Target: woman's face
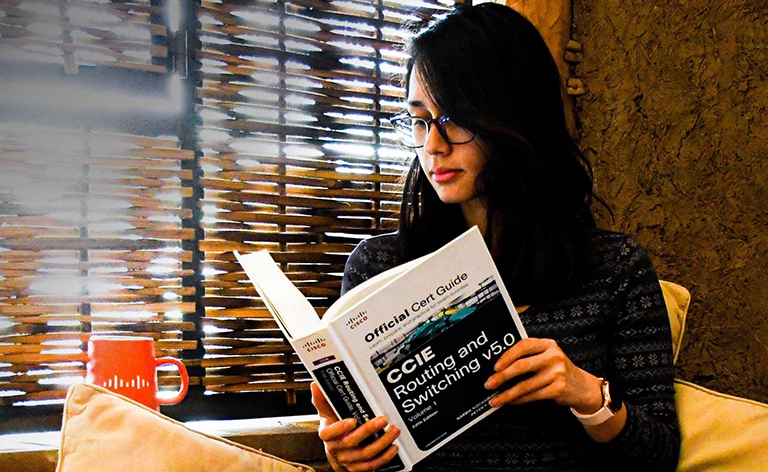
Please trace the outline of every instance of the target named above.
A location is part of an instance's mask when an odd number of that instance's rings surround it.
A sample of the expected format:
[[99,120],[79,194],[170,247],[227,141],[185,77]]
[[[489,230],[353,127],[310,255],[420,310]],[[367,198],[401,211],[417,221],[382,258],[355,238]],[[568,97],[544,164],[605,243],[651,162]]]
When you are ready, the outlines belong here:
[[[476,137],[467,144],[449,144],[436,129],[437,125],[432,123],[424,146],[416,150],[422,168],[440,199],[445,203],[460,204],[467,220],[471,223],[475,220],[468,212],[473,213],[485,207],[476,191],[476,181],[482,170],[486,160],[480,139]],[[442,112],[427,93],[417,72],[415,70],[410,77],[408,88],[407,109],[411,116],[426,119],[433,119],[441,116]]]

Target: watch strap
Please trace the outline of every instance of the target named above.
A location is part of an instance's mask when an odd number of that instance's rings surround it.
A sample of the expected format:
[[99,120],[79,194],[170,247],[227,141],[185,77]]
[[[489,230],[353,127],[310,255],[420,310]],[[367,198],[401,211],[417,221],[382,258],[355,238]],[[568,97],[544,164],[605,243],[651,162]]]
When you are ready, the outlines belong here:
[[598,425],[604,423],[614,416],[616,412],[621,408],[621,403],[614,405],[611,398],[610,387],[608,380],[601,378],[601,391],[603,398],[603,404],[601,408],[592,414],[581,414],[571,407],[571,411],[582,424],[590,426]]

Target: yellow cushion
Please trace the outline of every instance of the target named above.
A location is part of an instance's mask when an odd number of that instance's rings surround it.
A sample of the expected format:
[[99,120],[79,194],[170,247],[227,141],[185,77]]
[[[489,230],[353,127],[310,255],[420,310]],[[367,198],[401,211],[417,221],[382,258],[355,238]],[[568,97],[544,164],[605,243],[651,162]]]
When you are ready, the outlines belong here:
[[70,387],[64,409],[61,444],[56,472],[81,472],[113,470],[123,472],[173,472],[206,471],[229,472],[262,471],[267,472],[311,472],[312,468],[290,462],[227,440],[188,429],[184,425],[142,405],[100,387],[88,384],[78,384]]
[[661,287],[668,313],[672,333],[673,349],[674,356],[673,362],[677,361],[681,347],[685,326],[686,315],[690,304],[691,298],[689,291],[685,288],[677,284],[668,281],[660,280]]
[[768,470],[768,405],[753,401],[720,393],[680,380],[675,380],[676,402],[682,437],[680,463],[677,472],[760,472]]

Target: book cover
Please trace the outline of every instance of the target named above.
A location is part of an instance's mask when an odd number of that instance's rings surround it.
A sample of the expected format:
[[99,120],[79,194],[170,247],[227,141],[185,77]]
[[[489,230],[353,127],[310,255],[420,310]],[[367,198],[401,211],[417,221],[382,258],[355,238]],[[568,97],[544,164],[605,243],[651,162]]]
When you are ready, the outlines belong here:
[[497,392],[485,389],[484,382],[493,372],[493,366],[500,354],[527,335],[478,229],[474,227],[433,253],[380,274],[350,291],[333,304],[321,320],[311,305],[279,269],[266,251],[236,256],[306,367],[318,383],[339,417],[355,417],[360,423],[382,414],[401,429],[399,457],[380,470],[393,471],[406,470],[494,410],[487,401]]

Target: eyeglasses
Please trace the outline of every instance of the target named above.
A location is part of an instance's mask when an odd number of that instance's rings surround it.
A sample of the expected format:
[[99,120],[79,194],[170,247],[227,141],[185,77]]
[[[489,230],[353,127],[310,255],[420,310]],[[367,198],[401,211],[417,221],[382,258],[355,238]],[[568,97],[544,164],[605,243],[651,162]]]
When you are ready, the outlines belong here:
[[475,133],[456,124],[449,116],[445,115],[432,119],[426,119],[414,117],[407,114],[401,114],[393,117],[389,120],[402,144],[406,147],[411,148],[419,148],[424,146],[430,131],[431,125],[434,124],[442,138],[447,142],[451,144],[464,144],[472,141],[475,137]]

